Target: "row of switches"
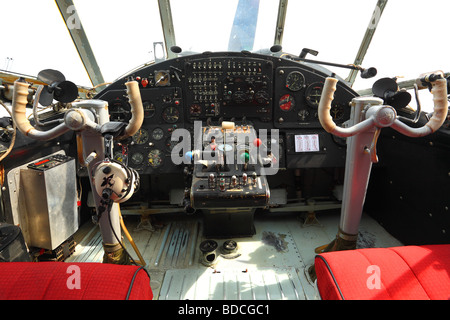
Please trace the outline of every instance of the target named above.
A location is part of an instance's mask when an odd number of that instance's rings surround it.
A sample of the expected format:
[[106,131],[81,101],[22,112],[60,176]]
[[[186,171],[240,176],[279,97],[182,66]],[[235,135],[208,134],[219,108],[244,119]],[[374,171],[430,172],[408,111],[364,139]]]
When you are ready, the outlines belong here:
[[[212,172],[209,176],[208,182],[209,186],[210,189],[214,189],[216,186],[216,177]],[[239,178],[235,175],[234,174],[231,178],[230,183],[230,187],[233,188],[237,187],[239,183]],[[220,177],[219,180],[219,188],[221,191],[225,191],[226,182],[225,181],[225,177]],[[243,173],[242,176],[242,185],[244,186],[248,185],[249,182],[247,173]],[[252,182],[253,186],[256,186],[257,179],[257,175],[255,171],[252,174]]]

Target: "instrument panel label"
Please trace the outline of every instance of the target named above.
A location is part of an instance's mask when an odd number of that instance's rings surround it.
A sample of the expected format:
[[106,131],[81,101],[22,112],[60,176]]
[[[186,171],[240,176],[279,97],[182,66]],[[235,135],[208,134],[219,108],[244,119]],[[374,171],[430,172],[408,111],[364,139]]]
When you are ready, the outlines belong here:
[[319,135],[317,134],[308,134],[306,135],[295,135],[295,151],[298,152],[316,152],[320,151],[319,144]]

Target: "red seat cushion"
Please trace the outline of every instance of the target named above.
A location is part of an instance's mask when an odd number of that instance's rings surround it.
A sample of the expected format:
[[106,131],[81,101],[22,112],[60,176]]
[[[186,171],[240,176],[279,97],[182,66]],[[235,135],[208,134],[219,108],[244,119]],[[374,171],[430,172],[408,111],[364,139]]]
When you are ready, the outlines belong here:
[[408,246],[388,248],[373,248],[330,252],[317,255],[315,259],[315,266],[317,277],[317,286],[322,299],[327,300],[355,299],[364,300],[368,299],[383,300],[421,300],[430,299],[435,300],[450,299],[450,245],[427,245],[425,246]]
[[138,300],[147,299],[151,300],[153,296],[150,286],[150,277],[143,267],[96,263],[37,262],[6,262],[0,264],[0,300],[20,300],[24,299],[31,300],[118,300],[127,299]]

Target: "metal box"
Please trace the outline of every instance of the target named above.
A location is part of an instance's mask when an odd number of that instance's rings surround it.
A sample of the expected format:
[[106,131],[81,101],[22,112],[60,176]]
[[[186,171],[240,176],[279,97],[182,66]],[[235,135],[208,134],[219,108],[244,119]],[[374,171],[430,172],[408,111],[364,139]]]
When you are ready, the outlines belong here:
[[66,240],[77,231],[79,221],[77,203],[77,194],[75,160],[62,154],[55,154],[48,157],[32,163],[20,169],[20,194],[19,198],[20,206],[21,226],[25,221],[26,239],[29,246],[53,250]]

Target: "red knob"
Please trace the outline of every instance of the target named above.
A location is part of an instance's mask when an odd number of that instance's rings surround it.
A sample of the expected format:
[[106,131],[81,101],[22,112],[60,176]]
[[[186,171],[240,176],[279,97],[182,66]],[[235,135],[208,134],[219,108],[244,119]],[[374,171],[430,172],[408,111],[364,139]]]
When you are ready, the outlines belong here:
[[259,147],[262,143],[261,139],[257,138],[255,138],[253,142],[254,146]]

